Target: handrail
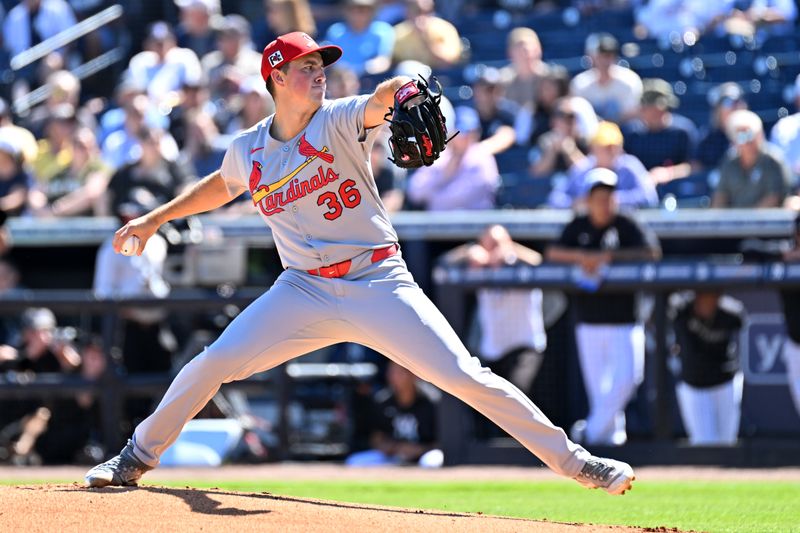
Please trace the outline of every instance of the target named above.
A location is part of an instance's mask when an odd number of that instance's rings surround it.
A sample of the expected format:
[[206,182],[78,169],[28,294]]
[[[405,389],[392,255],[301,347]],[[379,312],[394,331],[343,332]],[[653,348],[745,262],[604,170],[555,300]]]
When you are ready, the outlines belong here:
[[[79,79],[84,79],[100,71],[121,60],[124,56],[124,49],[121,47],[116,47],[87,62],[80,65],[70,71]],[[14,113],[18,115],[26,112],[33,107],[47,99],[52,92],[52,88],[49,84],[45,84],[32,91],[27,93],[14,101],[13,106]]]
[[116,4],[104,10],[59,33],[20,53],[13,57],[10,62],[11,69],[17,71],[73,41],[121,17],[123,13],[122,5]]

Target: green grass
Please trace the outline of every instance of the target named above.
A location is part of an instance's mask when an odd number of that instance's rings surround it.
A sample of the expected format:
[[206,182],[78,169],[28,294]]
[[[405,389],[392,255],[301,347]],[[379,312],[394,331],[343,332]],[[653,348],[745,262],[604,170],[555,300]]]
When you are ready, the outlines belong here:
[[205,481],[174,484],[178,486],[215,487],[246,491],[268,491],[275,494],[363,503],[520,517],[553,521],[627,525],[647,527],[676,527],[682,530],[717,532],[777,533],[800,532],[800,484],[788,482],[637,482],[635,489],[623,497],[613,497],[598,491],[588,491],[571,482],[554,481],[536,482],[368,482],[334,481],[312,482],[262,481],[211,483]]
[[222,489],[256,492],[268,491],[273,494],[372,504],[488,514],[567,522],[677,528],[684,531],[768,533],[800,532],[800,483],[785,482],[675,481],[637,482],[634,490],[623,497],[612,497],[598,491],[588,491],[571,482],[563,481],[448,482],[294,481],[257,480],[233,482],[215,482],[204,479],[165,483],[172,486],[215,487]]

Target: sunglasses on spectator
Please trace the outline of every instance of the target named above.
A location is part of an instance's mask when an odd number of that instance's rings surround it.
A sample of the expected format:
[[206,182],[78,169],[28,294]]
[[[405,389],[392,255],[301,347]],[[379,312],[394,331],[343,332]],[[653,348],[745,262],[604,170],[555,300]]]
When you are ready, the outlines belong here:
[[555,112],[554,116],[557,118],[562,118],[572,120],[576,118],[576,114],[574,112],[566,111],[560,111],[560,110]]

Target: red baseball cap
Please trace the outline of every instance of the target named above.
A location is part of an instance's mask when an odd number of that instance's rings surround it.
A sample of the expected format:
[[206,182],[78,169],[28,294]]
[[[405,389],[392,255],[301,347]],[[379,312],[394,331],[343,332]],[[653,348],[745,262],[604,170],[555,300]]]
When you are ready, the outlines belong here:
[[303,32],[292,32],[281,36],[268,44],[263,51],[261,69],[262,78],[266,81],[273,70],[280,67],[289,62],[317,51],[321,54],[324,66],[327,66],[337,61],[342,56],[342,49],[334,45],[320,46],[307,34]]

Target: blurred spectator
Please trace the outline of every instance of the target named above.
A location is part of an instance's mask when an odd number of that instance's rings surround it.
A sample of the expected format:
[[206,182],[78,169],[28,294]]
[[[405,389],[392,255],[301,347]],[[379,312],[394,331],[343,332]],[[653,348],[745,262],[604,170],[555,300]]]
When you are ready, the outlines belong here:
[[209,101],[209,90],[204,84],[194,86],[184,86],[180,105],[173,109],[170,131],[181,149],[181,162],[194,176],[206,176],[220,167],[226,149],[218,144],[220,132],[214,120],[215,108]]
[[12,56],[19,54],[67,29],[76,24],[74,13],[68,3],[63,0],[21,0],[15,7],[11,9],[3,22],[3,44]]
[[411,175],[407,193],[412,202],[423,205],[430,211],[465,209],[491,209],[495,204],[495,193],[499,185],[500,179],[495,159],[478,140],[480,135],[480,120],[475,109],[460,105],[456,110],[455,128],[461,132],[452,140],[441,156],[432,166],[419,168]]
[[245,18],[239,15],[228,15],[221,22],[216,40],[218,49],[209,53],[202,57],[201,63],[213,101],[227,99],[236,94],[242,81],[251,76],[260,76],[261,54],[253,50],[250,38],[250,24]]
[[720,178],[712,200],[712,207],[776,207],[781,205],[787,195],[791,181],[790,172],[781,153],[764,140],[762,120],[754,113],[747,110],[738,110],[731,114],[726,130],[729,138],[735,146],[735,152],[725,158],[720,167]]
[[567,263],[579,266],[583,273],[578,285],[585,289],[573,297],[577,323],[575,332],[578,351],[589,407],[587,419],[576,421],[571,430],[571,439],[579,443],[609,445],[622,445],[627,439],[624,409],[643,379],[645,347],[645,336],[643,326],[637,322],[636,297],[633,293],[594,293],[601,283],[609,264],[618,261],[657,261],[661,254],[656,238],[642,227],[634,218],[618,213],[614,192],[618,177],[609,169],[594,169],[587,176],[588,194],[586,215],[577,215],[564,229],[557,243],[547,248],[546,257],[548,261]]
[[8,215],[19,215],[26,205],[28,193],[32,184],[32,179],[24,169],[22,150],[13,134],[13,130],[6,128],[0,134],[0,210]]
[[176,28],[176,40],[179,47],[192,50],[199,58],[216,50],[216,41],[215,30],[220,14],[220,0],[173,0],[180,9],[180,21]]
[[29,164],[36,159],[38,152],[38,143],[35,136],[28,130],[13,123],[11,111],[4,99],[0,98],[0,137],[12,139],[21,151],[24,163]]
[[327,98],[332,99],[340,98],[359,94],[360,88],[360,79],[354,70],[338,63],[325,69],[326,76]]
[[461,59],[462,46],[458,30],[449,22],[434,15],[434,0],[406,0],[406,19],[394,27],[395,37],[393,60],[395,64],[408,59],[419,61],[430,66],[435,69],[446,68],[459,63]]
[[692,33],[696,37],[710,30],[732,12],[735,0],[722,0],[711,2],[704,0],[650,0],[640,4],[636,9],[635,15],[640,37],[646,36],[669,39],[674,34],[682,37],[688,33]]
[[692,170],[689,162],[694,153],[698,134],[695,125],[687,118],[671,111],[680,105],[670,83],[662,79],[645,79],[643,83],[643,90],[638,119],[628,123],[624,129],[624,148],[626,152],[638,158],[650,173],[655,184],[664,183],[690,175]]
[[733,82],[728,82],[720,85],[711,90],[708,96],[711,109],[711,116],[710,123],[703,128],[695,156],[693,166],[705,170],[717,169],[724,157],[731,147],[731,143],[726,133],[726,129],[729,118],[734,111],[747,108],[747,103],[742,90],[739,85]]
[[[541,289],[492,289],[478,289],[477,296],[477,311],[480,330],[480,359],[496,374],[507,379],[527,395],[531,394],[531,388],[540,367],[547,342],[544,325],[542,305],[543,298]],[[500,225],[492,225],[482,232],[477,243],[470,243],[457,247],[446,254],[442,260],[447,264],[460,264],[474,268],[494,268],[519,264],[535,266],[540,264],[542,259],[539,253],[512,240],[506,228]]]
[[[533,145],[537,144],[539,138],[551,128],[551,119],[559,100],[568,96],[570,80],[569,73],[565,67],[555,64],[550,64],[539,80],[535,96],[534,112],[531,116],[532,122],[530,126],[529,144]],[[524,128],[517,133],[520,139],[526,138]],[[520,115],[525,117],[526,111],[522,110]]]
[[390,360],[387,370],[387,388],[375,394],[373,412],[368,430],[371,449],[352,454],[346,460],[346,465],[360,467],[371,466],[417,464],[424,467],[441,467],[443,463],[443,456],[441,451],[437,449],[437,416],[434,398],[426,389],[419,385],[416,376],[395,362]]
[[503,76],[509,80],[505,83],[505,97],[516,104],[526,112],[533,113],[536,109],[536,102],[540,79],[548,73],[547,65],[542,62],[542,47],[538,36],[533,29],[526,27],[518,27],[509,32],[507,40],[507,53],[511,63],[503,69],[507,72]]
[[34,108],[25,120],[25,124],[37,139],[43,137],[47,134],[45,130],[53,113],[65,104],[72,107],[77,119],[84,125],[93,129],[96,127],[96,122],[91,112],[85,109],[80,109],[81,84],[78,78],[69,71],[61,70],[54,72],[47,77],[46,83],[49,93],[45,103]]
[[175,35],[168,23],[159,21],[150,26],[145,42],[145,50],[132,57],[128,67],[128,74],[133,84],[137,86],[146,88],[148,95],[157,103],[168,102],[174,98],[178,90],[186,83],[195,83],[201,79],[202,69],[197,55],[190,49],[177,47]]
[[555,174],[566,174],[576,165],[584,160],[588,151],[588,143],[578,127],[577,113],[573,105],[574,98],[567,97],[561,99],[557,102],[555,111],[551,116],[551,130],[540,137],[536,146],[530,152],[529,157],[531,174],[536,177],[549,177]]
[[797,6],[794,0],[739,0],[735,2],[736,9],[729,12],[724,24],[725,30],[729,33],[737,35],[751,36],[758,35],[762,40],[770,35],[788,35],[794,32],[797,15]]
[[[76,127],[75,109],[72,105],[65,103],[52,109],[45,125],[45,137],[39,140],[37,157],[32,163],[31,167],[37,188],[47,195],[50,184],[59,182],[67,172],[72,160],[72,140]],[[43,207],[37,203],[34,203],[33,208]]]
[[109,214],[105,209],[102,199],[109,182],[111,171],[102,160],[94,133],[88,128],[80,127],[75,132],[70,142],[70,161],[65,171],[46,183],[40,183],[38,188],[30,193],[31,210],[35,216],[105,216]]
[[390,151],[388,144],[389,131],[385,126],[381,126],[381,132],[377,134],[372,145],[370,157],[370,162],[373,175],[379,195],[387,212],[392,213],[402,209],[405,198],[404,190],[407,171],[399,168],[391,163],[388,158]]
[[[783,357],[790,391],[796,411],[800,416],[800,289],[785,288],[780,291],[780,295],[787,335],[783,347]],[[783,253],[783,261],[795,263],[800,262],[800,213],[794,218],[794,229],[791,241],[791,248]]]
[[770,142],[781,150],[792,173],[792,184],[795,188],[800,180],[800,75],[798,75],[795,81],[794,87],[795,105],[798,110],[798,112],[780,119],[774,126],[771,131],[770,138]]
[[[111,168],[115,170],[138,159],[141,154],[141,148],[137,134],[144,127],[161,129],[160,124],[156,123],[157,115],[153,114],[150,101],[145,94],[137,94],[124,105],[124,127],[109,134],[102,146],[103,159]],[[170,160],[177,160],[179,153],[179,148],[171,135],[161,135],[161,148],[163,156]]]
[[556,183],[547,201],[552,207],[565,208],[580,206],[588,192],[593,169],[600,168],[612,170],[618,178],[614,190],[614,195],[619,207],[626,209],[652,207],[658,207],[658,195],[649,175],[639,160],[623,151],[623,137],[618,126],[610,122],[601,122],[590,142],[590,155],[573,166],[568,180],[561,183]]
[[345,51],[340,62],[345,66],[355,71],[357,75],[382,73],[388,70],[391,64],[395,36],[393,27],[385,22],[375,20],[377,0],[343,0],[344,21],[335,23],[327,31],[325,40],[340,47]]
[[494,67],[482,66],[477,73],[477,77],[472,85],[473,91],[473,100],[480,119],[480,141],[485,150],[492,154],[498,154],[508,149],[515,144],[517,137],[515,128],[518,112],[516,105],[503,97],[503,87],[500,71]]
[[6,358],[1,369],[22,372],[42,373],[47,372],[71,372],[77,369],[81,363],[80,355],[72,344],[72,335],[70,330],[58,329],[54,314],[48,308],[28,308],[21,315],[21,344],[18,351],[13,358]]
[[263,0],[265,17],[258,20],[253,26],[253,40],[257,50],[262,50],[268,44],[279,36],[294,31],[301,31],[315,38],[317,31],[316,24],[308,0]]
[[[219,146],[226,146],[235,135],[244,129],[248,129],[274,112],[274,103],[266,88],[263,78],[259,75],[246,78],[240,85],[240,101],[237,112],[229,121],[225,127],[224,134],[225,138],[221,137],[214,143]],[[329,90],[331,85],[329,80],[328,85]],[[327,70],[325,76],[329,76]]]
[[737,440],[741,410],[743,379],[739,361],[738,339],[745,317],[743,303],[716,291],[700,291],[693,293],[677,293],[670,297],[668,315],[672,322],[675,338],[673,352],[680,360],[680,381],[676,386],[676,393],[684,425],[691,445],[709,446],[718,445],[733,445]]
[[377,12],[376,19],[394,25],[399,23],[404,20],[406,11],[406,0],[381,0],[380,5]]
[[[131,80],[129,76],[124,76],[114,89],[114,97],[112,101],[101,115],[99,121],[99,129],[97,133],[99,145],[103,146],[108,136],[113,133],[124,129],[126,116],[125,107],[137,96],[142,95],[146,95],[146,91]],[[165,128],[168,124],[168,118],[158,115],[162,122],[160,127]]]
[[572,95],[583,97],[592,104],[597,114],[606,120],[619,123],[623,123],[636,115],[642,93],[642,82],[638,75],[630,69],[617,65],[619,43],[612,35],[605,33],[591,34],[586,40],[586,54],[592,59],[592,67],[574,77],[571,84]]
[[107,212],[118,213],[123,204],[134,204],[149,209],[166,202],[175,197],[183,186],[189,181],[189,177],[177,163],[164,157],[161,148],[162,131],[142,125],[136,133],[136,141],[141,150],[138,159],[121,167],[112,177],[106,192]]

